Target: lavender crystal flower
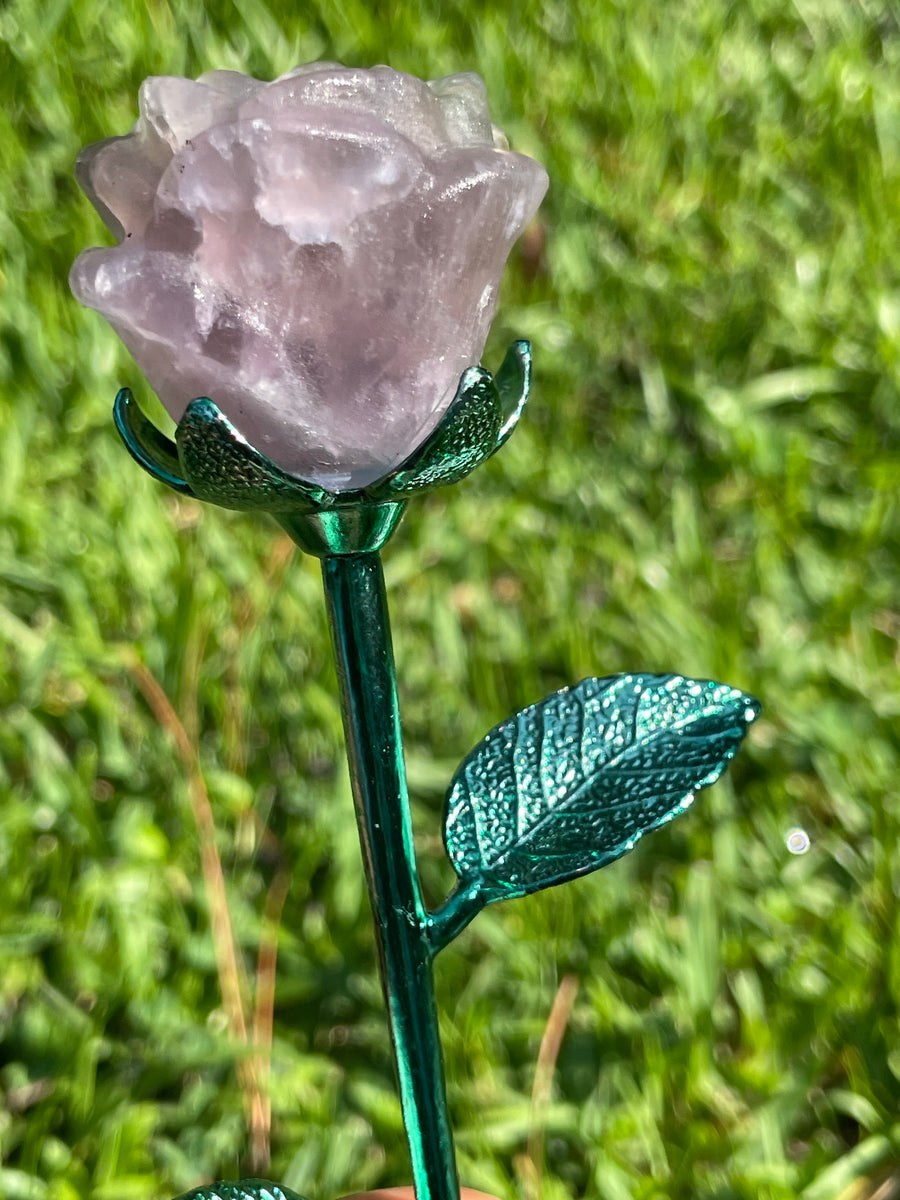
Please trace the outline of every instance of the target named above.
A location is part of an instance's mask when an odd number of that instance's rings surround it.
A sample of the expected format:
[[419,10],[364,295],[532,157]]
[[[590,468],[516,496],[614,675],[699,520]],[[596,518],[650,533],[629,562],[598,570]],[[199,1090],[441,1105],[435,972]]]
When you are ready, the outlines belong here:
[[433,431],[453,397],[462,372],[480,359],[495,306],[497,286],[511,246],[535,212],[549,182],[540,164],[508,150],[505,138],[490,122],[484,84],[476,74],[462,74],[427,83],[384,66],[366,70],[313,62],[268,84],[229,70],[208,72],[195,81],[167,76],[147,78],[139,91],[140,118],[131,133],[88,146],[78,158],[78,180],[119,242],[116,247],[86,250],[75,262],[69,280],[77,299],[104,314],[135,358],[175,421],[197,396],[209,396],[245,438],[286,472],[334,490],[364,487],[403,461]]

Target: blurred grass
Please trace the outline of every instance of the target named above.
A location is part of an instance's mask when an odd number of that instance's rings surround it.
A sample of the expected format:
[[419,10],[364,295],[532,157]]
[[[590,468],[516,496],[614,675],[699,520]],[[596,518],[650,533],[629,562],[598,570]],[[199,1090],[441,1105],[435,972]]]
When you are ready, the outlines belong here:
[[[533,339],[538,370],[531,412],[509,447],[463,485],[416,503],[385,555],[425,886],[436,900],[451,883],[438,838],[441,793],[460,756],[506,713],[586,674],[641,668],[719,677],[760,696],[766,709],[745,753],[691,814],[600,875],[486,913],[440,960],[437,980],[463,1179],[505,1197],[529,1194],[530,1096],[538,1048],[561,979],[580,981],[546,1112],[543,1200],[580,1196],[617,1200],[890,1200],[900,1188],[900,857],[898,853],[900,292],[900,26],[896,7],[878,0],[622,2],[390,2],[377,12],[363,0],[197,4],[11,0],[0,12],[0,244],[0,506],[0,1195],[11,1200],[151,1200],[246,1167],[247,1129],[217,978],[184,769],[127,670],[133,650],[163,686],[198,748],[216,815],[234,928],[252,970],[261,935],[264,893],[284,858],[293,870],[280,938],[274,1038],[272,1176],[318,1198],[408,1177],[352,819],[317,564],[296,556],[276,587],[281,544],[273,524],[180,501],[142,475],[117,443],[108,411],[118,385],[146,386],[109,328],[70,297],[65,276],[78,250],[107,239],[71,174],[79,146],[132,125],[141,78],[231,66],[268,79],[302,61],[384,62],[426,77],[478,69],[512,145],[543,160],[553,181],[539,221],[514,254],[485,361],[495,366],[513,335]],[[809,831],[811,851],[795,859],[784,844],[792,825]]]

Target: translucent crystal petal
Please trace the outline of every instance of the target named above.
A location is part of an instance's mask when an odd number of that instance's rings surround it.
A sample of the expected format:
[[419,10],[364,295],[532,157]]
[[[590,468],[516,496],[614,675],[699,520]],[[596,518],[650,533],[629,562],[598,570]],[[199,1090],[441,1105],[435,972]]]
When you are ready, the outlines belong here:
[[333,490],[365,487],[401,463],[432,432],[455,394],[462,373],[481,357],[509,248],[539,204],[547,185],[546,172],[533,160],[495,147],[483,85],[476,75],[460,75],[428,84],[384,66],[367,71],[311,63],[267,85],[234,72],[210,72],[195,81],[155,76],[141,88],[141,118],[131,135],[88,149],[80,176],[96,203],[119,219],[122,241],[116,248],[84,252],[69,277],[78,299],[106,314],[176,422],[196,396],[208,396],[248,441],[285,471]]
[[108,227],[119,239],[142,234],[151,218],[156,188],[172,156],[169,146],[149,128],[140,128],[127,135],[106,139],[88,146],[80,153],[76,161],[76,178]]
[[264,87],[263,83],[235,72],[210,72],[195,81],[171,76],[151,76],[144,81],[139,92],[139,106],[142,119],[175,153],[189,140],[211,126],[233,119],[241,103]]
[[491,122],[485,85],[481,77],[472,72],[466,72],[431,81],[427,85],[440,104],[449,140],[456,146],[490,146],[494,144],[493,126]]

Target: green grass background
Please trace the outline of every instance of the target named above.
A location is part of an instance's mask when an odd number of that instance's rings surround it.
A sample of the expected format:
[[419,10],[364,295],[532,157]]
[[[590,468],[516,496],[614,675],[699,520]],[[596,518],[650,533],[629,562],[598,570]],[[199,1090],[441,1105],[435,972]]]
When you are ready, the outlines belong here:
[[[125,666],[130,647],[159,679],[201,750],[238,939],[253,969],[265,891],[280,854],[293,870],[280,936],[273,1064],[272,1176],[319,1200],[364,1186],[409,1180],[351,810],[317,563],[297,554],[277,581],[275,523],[181,501],[142,474],[116,441],[109,406],[122,383],[152,404],[139,372],[101,318],[73,301],[65,277],[79,249],[110,240],[71,174],[80,146],[133,125],[142,77],[232,67],[267,79],[313,58],[394,66],[426,77],[477,69],[513,145],[544,162],[553,181],[537,227],[513,254],[485,363],[495,367],[512,336],[532,338],[537,368],[530,412],[506,450],[462,484],[416,502],[385,554],[423,880],[435,901],[452,883],[438,839],[442,793],[459,759],[496,720],[581,676],[644,668],[717,677],[759,696],[766,711],[729,775],[686,816],[601,874],[485,912],[440,959],[436,979],[462,1178],[503,1197],[534,1196],[525,1163],[536,1052],[561,978],[580,982],[543,1118],[542,1200],[886,1200],[900,1193],[900,914],[898,434],[900,430],[900,29],[897,5],[876,0],[633,0],[494,1],[242,0],[203,7],[183,0],[9,0],[0,11],[0,1077],[0,1195],[7,1200],[151,1200],[245,1168],[247,1140],[233,1044],[225,1029],[183,767]],[[811,835],[810,853],[792,858],[784,837],[797,824]]]

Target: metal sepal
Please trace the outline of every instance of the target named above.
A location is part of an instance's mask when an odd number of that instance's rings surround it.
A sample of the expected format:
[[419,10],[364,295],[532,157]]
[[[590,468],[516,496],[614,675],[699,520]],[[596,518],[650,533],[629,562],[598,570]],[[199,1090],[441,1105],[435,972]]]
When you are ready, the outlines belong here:
[[177,445],[154,426],[137,404],[130,389],[125,387],[118,392],[114,403],[113,414],[116,427],[129,453],[151,476],[182,494],[191,496],[195,494],[189,483],[182,476]]
[[190,402],[177,428],[176,440],[181,466],[197,497],[227,508],[243,510],[261,510],[275,513],[307,511],[312,512],[334,507],[336,496],[321,487],[289,475],[253,446],[232,424],[211,399],[202,396]]
[[501,366],[495,377],[495,381],[503,418],[494,452],[502,447],[515,429],[526,405],[530,390],[532,366],[532,357],[530,343],[526,340],[516,340],[509,348]]
[[366,489],[369,493],[397,495],[427,490],[459,481],[489,456],[496,444],[502,420],[499,400],[492,376],[482,367],[471,367],[463,375],[455,396],[439,424],[423,444],[389,475]]
[[[177,492],[231,509],[272,512],[309,553],[346,553],[364,544],[369,548],[389,535],[408,496],[460,481],[504,445],[517,423],[527,401],[531,374],[530,343],[520,340],[511,345],[495,378],[481,366],[465,370],[454,398],[437,427],[407,459],[380,479],[360,490],[333,492],[285,472],[246,439],[208,396],[191,400],[177,428],[174,442],[157,429],[138,407],[129,388],[120,389],[114,405],[115,424],[129,452],[148,473]],[[384,510],[363,521],[362,510]],[[305,529],[311,520],[316,529]]]
[[365,489],[367,495],[380,497],[406,495],[456,483],[469,474],[497,451],[511,435],[524,409],[529,393],[531,373],[531,350],[528,341],[518,340],[511,345],[495,378],[483,367],[470,367],[462,376],[455,397],[438,425],[421,446],[387,476]]

